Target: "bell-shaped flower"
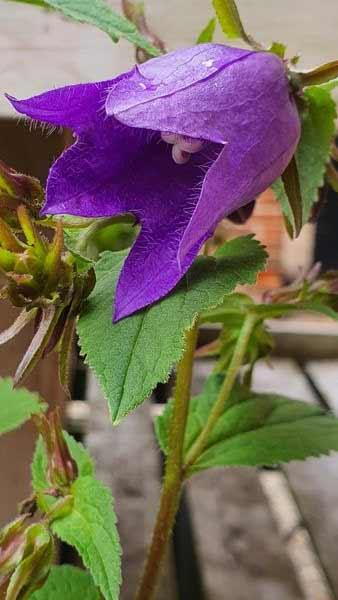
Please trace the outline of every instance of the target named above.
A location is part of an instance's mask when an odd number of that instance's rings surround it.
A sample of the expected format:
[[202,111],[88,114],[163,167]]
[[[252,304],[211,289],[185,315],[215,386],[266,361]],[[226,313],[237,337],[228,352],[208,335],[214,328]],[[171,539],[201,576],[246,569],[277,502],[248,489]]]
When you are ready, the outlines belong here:
[[76,142],[53,164],[48,181],[44,214],[68,214],[89,217],[107,217],[130,212],[141,225],[141,231],[124,264],[117,287],[115,302],[115,321],[149,305],[170,292],[187,270],[204,242],[210,236],[221,219],[250,203],[284,171],[295,151],[300,136],[300,119],[290,90],[285,64],[280,58],[267,52],[257,52],[214,44],[202,44],[153,59],[110,81],[69,86],[21,101],[8,97],[17,111],[33,119],[73,129]]

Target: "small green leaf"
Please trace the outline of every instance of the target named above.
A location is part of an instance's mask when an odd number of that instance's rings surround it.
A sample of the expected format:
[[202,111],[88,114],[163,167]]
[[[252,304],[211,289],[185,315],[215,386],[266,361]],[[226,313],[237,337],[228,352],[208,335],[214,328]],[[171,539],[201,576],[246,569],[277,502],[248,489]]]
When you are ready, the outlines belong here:
[[246,33],[243,26],[236,4],[234,0],[212,0],[217,17],[222,29],[226,36],[230,39],[241,39],[250,44],[249,36]]
[[239,284],[254,283],[258,271],[264,268],[266,253],[262,246],[250,236],[235,239],[224,244],[217,257],[199,257],[172,293],[153,305],[117,323],[112,324],[112,307],[115,287],[126,253],[105,253],[96,265],[97,284],[89,300],[86,311],[81,315],[78,326],[81,350],[88,364],[94,371],[108,400],[112,421],[116,423],[147,398],[158,382],[166,381],[174,364],[180,359],[183,349],[185,331],[190,327],[198,313],[219,304]]
[[[302,130],[300,142],[296,154],[296,159],[300,181],[302,200],[302,224],[306,223],[310,217],[313,204],[317,201],[319,188],[323,185],[326,166],[329,159],[330,146],[335,129],[336,107],[326,86],[330,86],[333,82],[319,86],[313,86],[306,89],[304,93],[308,106],[302,118]],[[284,214],[291,223],[293,222],[293,214],[282,182],[279,178],[274,184],[273,188],[280,203]]]
[[286,45],[280,42],[273,42],[268,51],[278,56],[283,60],[285,57],[286,49]]
[[[211,433],[207,446],[194,464],[189,469],[188,475],[209,468],[247,465],[252,466],[269,465],[320,456],[334,450],[338,452],[338,419],[326,413],[320,407],[281,396],[269,394],[256,394],[248,389],[237,386],[232,393],[230,408],[224,412]],[[214,374],[209,377],[201,394],[192,399],[190,409],[184,447],[184,452],[186,455],[200,433],[218,395],[224,376],[220,374]],[[163,415],[157,418],[156,433],[162,449],[166,454],[167,448],[167,432],[171,408],[171,401]]]
[[47,405],[41,401],[37,394],[34,394],[23,388],[13,389],[13,383],[11,379],[8,378],[4,379],[0,379],[0,434],[6,433],[19,427],[33,415],[46,411]]
[[90,574],[76,567],[67,565],[52,567],[52,568],[47,580],[41,589],[30,596],[31,600],[93,600],[100,600],[100,593],[94,584]]
[[44,7],[50,7],[60,11],[68,17],[81,22],[90,24],[95,26],[108,34],[113,41],[117,42],[120,38],[124,38],[146,51],[149,55],[154,57],[160,54],[159,50],[152,45],[145,37],[140,34],[135,25],[127,19],[116,12],[103,0],[47,0],[43,2],[39,0],[19,0],[21,2]]
[[212,42],[213,41],[216,25],[216,19],[212,18],[201,32],[197,40],[197,44],[206,43]]
[[121,581],[120,562],[121,551],[116,526],[116,519],[113,507],[113,501],[110,491],[102,483],[90,476],[85,476],[77,479],[72,486],[71,491],[74,502],[72,511],[65,517],[56,519],[51,525],[52,530],[60,539],[76,548],[85,565],[91,572],[94,582],[100,589],[106,600],[117,600],[119,596],[119,589]]
[[302,226],[302,197],[297,163],[295,157],[293,157],[282,175],[282,179],[285,191],[292,214],[293,220],[293,232],[295,238],[299,236]]

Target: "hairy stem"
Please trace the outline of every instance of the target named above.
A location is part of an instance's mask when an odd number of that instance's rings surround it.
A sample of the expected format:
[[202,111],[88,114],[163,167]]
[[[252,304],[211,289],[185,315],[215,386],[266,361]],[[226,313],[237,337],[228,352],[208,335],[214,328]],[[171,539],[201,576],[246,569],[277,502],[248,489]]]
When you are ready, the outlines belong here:
[[188,414],[194,354],[198,332],[198,324],[196,323],[186,336],[186,344],[183,356],[178,366],[174,394],[174,399],[168,439],[168,452],[159,509],[153,534],[152,540],[140,586],[135,600],[153,600],[166,551],[171,534],[179,504],[183,479],[183,452],[184,438]]
[[188,452],[184,468],[185,473],[188,471],[190,466],[196,461],[203,451],[206,445],[211,432],[226,408],[234,384],[239,371],[242,365],[243,361],[251,335],[257,321],[257,316],[253,313],[248,313],[245,319],[237,341],[235,349],[224,380],[217,399],[203,429],[197,439]]

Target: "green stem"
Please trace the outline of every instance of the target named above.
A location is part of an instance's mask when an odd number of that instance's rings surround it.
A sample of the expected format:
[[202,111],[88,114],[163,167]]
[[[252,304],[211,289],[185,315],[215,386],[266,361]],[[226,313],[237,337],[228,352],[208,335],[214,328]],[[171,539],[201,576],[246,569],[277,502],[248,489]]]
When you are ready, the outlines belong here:
[[164,479],[159,508],[151,544],[139,590],[136,596],[136,600],[153,600],[166,551],[171,534],[179,504],[183,479],[183,449],[185,432],[189,409],[190,392],[194,355],[198,332],[197,322],[187,333],[185,351],[177,369],[176,383],[174,392],[173,405],[168,438],[168,451]]
[[232,389],[239,371],[242,365],[250,338],[257,321],[257,316],[253,313],[249,312],[245,319],[236,344],[235,349],[224,380],[217,399],[203,429],[195,442],[192,446],[187,454],[184,469],[186,474],[190,466],[195,463],[205,448],[210,434],[218,420],[224,412],[228,403]]

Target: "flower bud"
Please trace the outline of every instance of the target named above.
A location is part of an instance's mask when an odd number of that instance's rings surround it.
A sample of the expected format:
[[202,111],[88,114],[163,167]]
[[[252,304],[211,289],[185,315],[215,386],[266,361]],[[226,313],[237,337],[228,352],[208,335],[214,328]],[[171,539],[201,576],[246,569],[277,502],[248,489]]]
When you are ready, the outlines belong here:
[[23,600],[30,597],[32,593],[42,585],[47,578],[52,561],[54,552],[53,539],[45,524],[39,523],[27,526],[25,522],[28,515],[24,515],[6,527],[0,534],[0,595],[3,600]]
[[64,248],[62,224],[57,225],[54,237],[51,242],[40,233],[32,219],[30,214],[24,205],[20,205],[17,209],[17,220],[25,241],[21,240],[6,222],[0,218],[0,267],[3,271],[8,283],[8,294],[15,306],[41,307],[56,301],[63,301],[68,298],[73,286],[73,280],[76,274],[67,253]]
[[12,571],[21,558],[23,553],[23,545],[26,526],[27,515],[24,514],[5,527],[0,531],[0,586],[3,577]]
[[43,203],[44,195],[42,187],[39,181],[35,178],[17,172],[13,169],[7,166],[4,162],[0,161],[0,217],[12,226],[16,226],[18,222],[16,211],[19,205],[22,204],[29,207],[30,211],[33,216],[38,218],[39,212]]
[[61,491],[67,490],[76,478],[78,474],[77,466],[70,453],[62,431],[61,421],[59,412],[56,409],[47,416],[43,415],[36,417],[35,421],[45,444],[48,460],[47,478],[51,487]]

